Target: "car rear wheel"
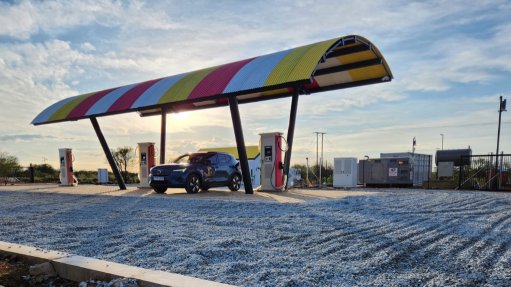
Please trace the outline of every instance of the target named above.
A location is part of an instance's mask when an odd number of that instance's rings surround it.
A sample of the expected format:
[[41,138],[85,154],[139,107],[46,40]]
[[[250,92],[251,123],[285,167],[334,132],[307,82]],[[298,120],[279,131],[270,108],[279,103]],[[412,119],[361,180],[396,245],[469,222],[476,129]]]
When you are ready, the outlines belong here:
[[165,193],[167,189],[167,187],[153,187],[153,190],[157,193],[161,193],[159,194],[164,193]]
[[197,193],[200,189],[201,180],[197,174],[190,174],[187,179],[185,188],[188,194],[189,193]]
[[241,185],[241,178],[239,174],[233,174],[230,179],[229,182],[228,186],[231,191],[237,191],[240,189]]

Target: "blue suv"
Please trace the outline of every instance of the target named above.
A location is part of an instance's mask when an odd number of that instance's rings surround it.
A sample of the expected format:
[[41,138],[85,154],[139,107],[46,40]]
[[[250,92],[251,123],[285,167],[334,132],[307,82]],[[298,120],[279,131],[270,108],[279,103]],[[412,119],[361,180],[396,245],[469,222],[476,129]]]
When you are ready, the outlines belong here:
[[241,175],[239,163],[234,157],[226,153],[218,152],[200,152],[198,153],[191,153],[185,154],[179,157],[172,163],[153,167],[150,171],[149,180],[150,186],[158,193],[164,193],[170,187],[184,187],[188,193],[197,193],[200,189],[205,191],[212,187],[226,186],[232,191],[238,191],[241,185]]

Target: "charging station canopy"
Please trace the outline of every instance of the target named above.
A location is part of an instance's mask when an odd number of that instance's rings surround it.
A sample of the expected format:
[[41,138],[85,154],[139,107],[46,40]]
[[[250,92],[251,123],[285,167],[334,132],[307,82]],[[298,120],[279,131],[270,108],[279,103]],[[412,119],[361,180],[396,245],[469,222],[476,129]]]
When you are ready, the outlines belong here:
[[391,71],[379,50],[368,40],[360,36],[353,35],[333,39],[274,53],[209,68],[85,94],[64,99],[50,106],[39,114],[31,123],[37,125],[138,111],[142,116],[160,114],[163,106],[167,107],[167,112],[177,112],[228,105],[228,96],[235,95],[240,103],[268,100],[293,95],[293,89],[300,87],[303,93],[312,93],[388,81],[392,78]]
[[391,81],[393,77],[386,61],[375,45],[363,37],[355,35],[350,35],[269,54],[200,70],[80,95],[64,99],[48,107],[35,117],[31,124],[38,125],[89,118],[96,133],[118,183],[121,189],[127,189],[97,121],[97,117],[137,111],[141,116],[161,115],[162,120],[160,152],[160,164],[165,162],[166,113],[169,113],[225,106],[229,106],[233,125],[246,193],[253,193],[239,111],[238,103],[247,103],[284,97],[292,97],[290,117],[287,136],[288,148],[285,155],[283,178],[288,176],[299,95]]

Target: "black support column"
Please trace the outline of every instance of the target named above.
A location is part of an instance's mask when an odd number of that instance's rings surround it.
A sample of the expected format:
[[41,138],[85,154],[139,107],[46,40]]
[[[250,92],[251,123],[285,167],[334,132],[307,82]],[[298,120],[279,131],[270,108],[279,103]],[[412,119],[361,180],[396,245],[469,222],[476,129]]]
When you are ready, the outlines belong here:
[[160,164],[164,164],[165,163],[165,159],[166,139],[166,125],[167,109],[166,107],[162,107],[161,116],[161,126],[160,145]]
[[285,188],[287,191],[288,183],[288,177],[290,166],[292,149],[294,134],[296,118],[299,93],[299,89],[295,88],[292,98],[290,115],[288,128],[287,139],[287,143],[288,147],[285,154],[284,167],[284,172],[283,176],[285,181]]
[[91,117],[90,119],[98,138],[106,156],[111,168],[118,183],[119,187],[122,191],[127,189],[124,181],[114,160],[111,152],[106,141],[97,121],[96,117]]
[[241,121],[238,106],[238,102],[236,96],[229,96],[229,103],[233,125],[237,146],[238,153],[240,162],[245,190],[245,194],[253,194],[253,190],[247,156]]

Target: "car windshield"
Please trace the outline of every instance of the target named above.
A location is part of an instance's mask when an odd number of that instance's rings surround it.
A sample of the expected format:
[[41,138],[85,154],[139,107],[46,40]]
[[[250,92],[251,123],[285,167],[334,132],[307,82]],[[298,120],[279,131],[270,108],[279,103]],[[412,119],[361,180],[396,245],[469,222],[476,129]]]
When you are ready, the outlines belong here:
[[186,154],[181,156],[174,160],[174,163],[190,163],[188,164],[199,163],[204,162],[206,158],[206,154],[202,154],[198,153],[200,154]]

